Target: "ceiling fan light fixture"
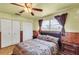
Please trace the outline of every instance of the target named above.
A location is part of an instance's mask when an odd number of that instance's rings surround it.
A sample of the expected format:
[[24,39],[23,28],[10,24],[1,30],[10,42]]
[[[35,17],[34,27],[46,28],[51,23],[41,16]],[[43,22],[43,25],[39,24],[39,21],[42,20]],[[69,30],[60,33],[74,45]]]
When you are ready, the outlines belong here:
[[27,12],[29,12],[27,8],[24,8],[25,12],[29,13]]
[[39,8],[34,8],[32,7],[32,3],[24,3],[24,6],[16,3],[10,3],[17,6],[23,7],[23,9],[18,13],[21,14],[24,12],[30,13],[33,17],[34,16],[34,12],[32,11],[38,11],[42,12],[43,10]]
[[32,12],[32,9],[28,8],[28,11],[31,12]]
[[28,8],[24,8],[25,12],[30,13],[28,12],[32,12],[32,9]]

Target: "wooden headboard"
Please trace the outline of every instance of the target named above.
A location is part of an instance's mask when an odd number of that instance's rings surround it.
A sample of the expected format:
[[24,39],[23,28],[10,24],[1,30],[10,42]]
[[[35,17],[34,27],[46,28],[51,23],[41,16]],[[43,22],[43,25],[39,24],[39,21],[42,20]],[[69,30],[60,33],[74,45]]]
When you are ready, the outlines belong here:
[[58,42],[60,49],[61,47],[61,32],[57,32],[51,31],[41,31],[41,33],[39,34],[44,35],[48,35],[53,36],[59,38]]
[[44,35],[50,35],[56,37],[61,38],[61,32],[49,31],[41,31],[41,33],[39,34]]

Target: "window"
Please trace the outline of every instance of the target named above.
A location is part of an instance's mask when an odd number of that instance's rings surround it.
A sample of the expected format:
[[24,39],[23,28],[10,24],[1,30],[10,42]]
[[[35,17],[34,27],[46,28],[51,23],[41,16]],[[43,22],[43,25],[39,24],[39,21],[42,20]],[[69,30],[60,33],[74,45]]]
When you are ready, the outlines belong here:
[[46,20],[42,22],[42,28],[41,26],[42,30],[49,30],[49,20]]
[[50,30],[53,31],[61,31],[62,27],[62,25],[60,25],[58,21],[55,19],[51,19],[53,20],[50,20],[51,25],[50,26]]
[[54,18],[50,20],[45,20],[42,22],[42,26],[41,29],[47,31],[61,31],[62,27],[62,25],[60,25],[58,21]]

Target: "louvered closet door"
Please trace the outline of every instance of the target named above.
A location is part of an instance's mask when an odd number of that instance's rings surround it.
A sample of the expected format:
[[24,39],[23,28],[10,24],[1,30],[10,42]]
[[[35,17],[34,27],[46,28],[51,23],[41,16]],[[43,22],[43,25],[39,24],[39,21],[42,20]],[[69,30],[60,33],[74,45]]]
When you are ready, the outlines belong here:
[[13,38],[12,43],[15,44],[19,43],[20,41],[20,22],[16,21],[12,21],[12,26]]
[[29,23],[25,22],[23,24],[23,41],[27,40],[32,39],[32,38],[33,32],[32,34],[33,30],[32,27],[32,23],[27,22]]
[[2,18],[1,23],[1,47],[6,47],[11,45],[13,43],[11,42],[12,40],[11,27],[11,21],[9,20],[3,20]]

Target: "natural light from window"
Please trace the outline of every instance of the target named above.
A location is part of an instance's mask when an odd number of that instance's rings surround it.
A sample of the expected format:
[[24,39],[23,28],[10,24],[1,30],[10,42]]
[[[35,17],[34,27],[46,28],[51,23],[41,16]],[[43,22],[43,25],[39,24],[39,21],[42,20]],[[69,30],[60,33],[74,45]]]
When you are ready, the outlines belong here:
[[42,23],[42,27],[40,28],[44,31],[61,31],[62,27],[59,23],[54,17],[53,19],[49,20],[44,20]]
[[44,30],[48,31],[49,29],[49,20],[46,20],[42,22],[42,28],[41,26],[42,30]]

